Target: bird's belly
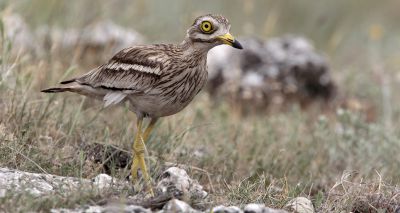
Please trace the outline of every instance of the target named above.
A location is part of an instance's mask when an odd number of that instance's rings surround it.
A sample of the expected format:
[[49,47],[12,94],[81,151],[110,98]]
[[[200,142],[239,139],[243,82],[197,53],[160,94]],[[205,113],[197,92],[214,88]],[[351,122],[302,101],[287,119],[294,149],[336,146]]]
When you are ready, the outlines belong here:
[[[172,115],[179,112],[187,106],[204,86],[207,80],[207,71],[201,67],[195,69],[189,70],[191,72],[184,72],[177,76],[177,79],[173,79],[165,83],[151,89],[144,94],[130,97],[132,108],[137,112],[145,114],[151,117],[162,117]],[[179,77],[183,77],[180,80]]]
[[160,97],[153,97],[155,96],[149,97],[150,96],[143,97],[139,97],[135,96],[137,97],[130,97],[130,103],[133,111],[137,113],[141,113],[151,117],[162,117],[172,115],[177,113],[183,109],[190,103],[192,99],[188,100],[184,102],[171,102],[164,99]]

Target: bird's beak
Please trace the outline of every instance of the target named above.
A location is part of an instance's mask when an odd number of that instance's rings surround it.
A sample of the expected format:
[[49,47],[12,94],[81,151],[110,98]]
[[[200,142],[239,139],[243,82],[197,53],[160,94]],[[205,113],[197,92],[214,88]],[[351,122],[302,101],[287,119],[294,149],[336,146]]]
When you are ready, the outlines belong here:
[[218,39],[220,39],[223,43],[231,46],[238,49],[243,49],[242,45],[229,33],[227,33],[227,34],[219,36],[218,35]]

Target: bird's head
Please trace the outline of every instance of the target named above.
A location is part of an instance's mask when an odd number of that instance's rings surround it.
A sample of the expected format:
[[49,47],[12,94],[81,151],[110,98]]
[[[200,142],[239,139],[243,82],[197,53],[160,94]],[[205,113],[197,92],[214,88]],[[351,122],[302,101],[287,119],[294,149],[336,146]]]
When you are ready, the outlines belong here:
[[225,17],[218,15],[214,15],[208,14],[210,15],[204,15],[196,18],[192,26],[187,30],[187,34],[186,39],[188,39],[194,44],[200,46],[211,48],[222,44],[226,44],[238,49],[243,49],[242,45],[231,35],[229,31],[231,26],[229,22]]

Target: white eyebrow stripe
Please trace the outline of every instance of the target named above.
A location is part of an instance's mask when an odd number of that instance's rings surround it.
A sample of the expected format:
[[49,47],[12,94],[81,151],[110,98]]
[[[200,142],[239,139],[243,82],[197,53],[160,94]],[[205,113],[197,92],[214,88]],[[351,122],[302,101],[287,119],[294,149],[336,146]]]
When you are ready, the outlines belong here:
[[160,69],[159,67],[155,68],[154,68],[147,66],[136,64],[130,64],[124,63],[114,62],[109,64],[105,67],[108,69],[118,70],[121,69],[125,71],[131,70],[135,70],[140,72],[154,74],[159,75],[161,70]]

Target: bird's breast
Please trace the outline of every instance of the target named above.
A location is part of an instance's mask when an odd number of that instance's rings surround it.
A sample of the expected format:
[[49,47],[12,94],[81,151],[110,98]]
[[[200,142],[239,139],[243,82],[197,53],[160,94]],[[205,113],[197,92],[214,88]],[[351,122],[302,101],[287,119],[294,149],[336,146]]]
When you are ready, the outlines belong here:
[[206,63],[202,63],[192,67],[186,67],[183,69],[179,70],[179,66],[172,72],[162,76],[158,85],[141,98],[136,96],[135,108],[148,114],[155,117],[161,117],[174,114],[180,111],[188,105],[204,86],[207,80],[208,72],[207,74]]

